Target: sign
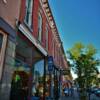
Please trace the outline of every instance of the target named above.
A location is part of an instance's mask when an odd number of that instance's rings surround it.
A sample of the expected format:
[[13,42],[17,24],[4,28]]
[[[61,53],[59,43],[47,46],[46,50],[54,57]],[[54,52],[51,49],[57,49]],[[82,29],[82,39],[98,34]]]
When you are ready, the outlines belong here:
[[52,71],[53,70],[53,66],[54,62],[53,63],[53,58],[54,57],[50,56],[48,58],[48,71]]

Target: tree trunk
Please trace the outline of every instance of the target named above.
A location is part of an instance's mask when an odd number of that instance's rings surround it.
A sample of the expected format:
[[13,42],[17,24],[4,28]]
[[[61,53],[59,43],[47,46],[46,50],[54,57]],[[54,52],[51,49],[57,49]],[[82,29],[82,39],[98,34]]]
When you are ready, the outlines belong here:
[[80,92],[80,100],[87,100],[87,95],[85,89],[81,89]]

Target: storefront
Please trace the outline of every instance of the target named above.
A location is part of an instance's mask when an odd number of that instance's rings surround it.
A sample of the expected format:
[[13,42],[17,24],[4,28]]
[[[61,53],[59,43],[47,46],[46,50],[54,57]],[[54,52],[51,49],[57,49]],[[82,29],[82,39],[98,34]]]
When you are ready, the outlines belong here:
[[32,99],[34,100],[34,98],[39,98],[43,99],[43,98],[45,94],[44,88],[45,80],[46,61],[47,52],[44,49],[35,39],[27,29],[21,25],[20,25],[18,29],[19,29],[17,36],[16,44],[15,55],[15,60],[14,71],[13,71],[11,87],[10,98],[12,100],[25,100],[33,98]]

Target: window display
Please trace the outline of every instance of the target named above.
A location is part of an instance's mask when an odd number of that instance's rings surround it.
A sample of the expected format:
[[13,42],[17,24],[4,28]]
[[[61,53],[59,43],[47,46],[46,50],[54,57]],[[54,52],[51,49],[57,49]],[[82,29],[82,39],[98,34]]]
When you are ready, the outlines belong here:
[[15,67],[14,65],[15,69],[15,70],[12,77],[11,91],[10,100],[23,100],[21,99],[26,100],[27,100],[28,92],[28,88],[29,74],[29,70],[30,72],[29,68],[30,69],[28,65],[29,64],[27,64],[20,60],[16,59],[15,62]]
[[42,60],[38,62],[34,65],[33,78],[32,91],[32,96],[41,97],[42,99],[43,95],[43,87],[44,81],[43,83],[44,75],[44,61]]

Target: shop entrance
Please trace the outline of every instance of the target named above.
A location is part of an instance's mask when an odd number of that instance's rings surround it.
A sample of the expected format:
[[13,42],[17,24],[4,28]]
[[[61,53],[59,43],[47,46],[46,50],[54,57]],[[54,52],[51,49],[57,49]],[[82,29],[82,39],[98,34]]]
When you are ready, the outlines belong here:
[[28,92],[28,82],[29,76],[26,72],[22,71],[15,71],[13,74],[12,82],[11,91],[11,96],[10,100],[27,100]]

